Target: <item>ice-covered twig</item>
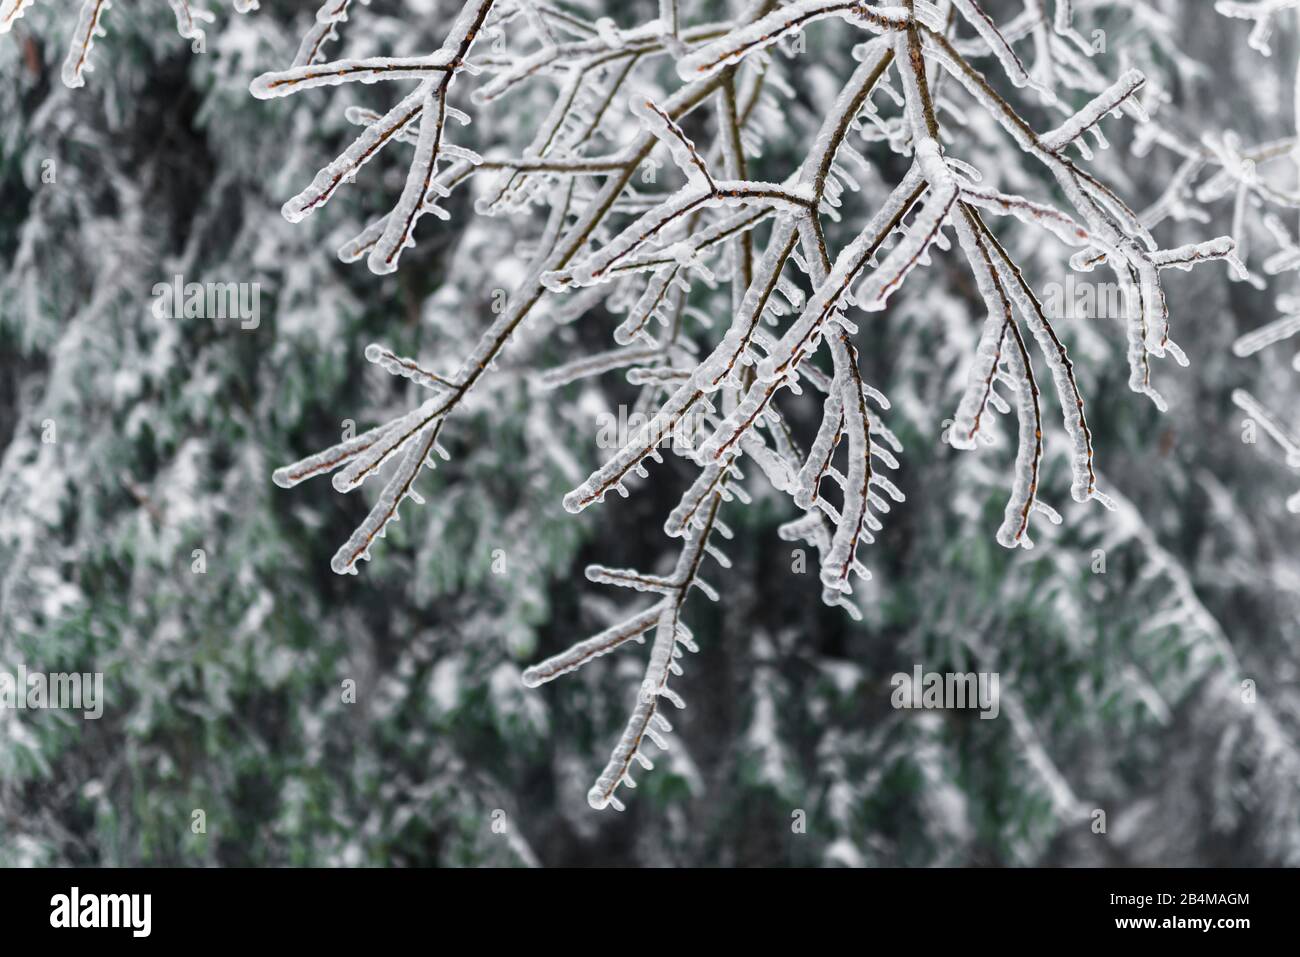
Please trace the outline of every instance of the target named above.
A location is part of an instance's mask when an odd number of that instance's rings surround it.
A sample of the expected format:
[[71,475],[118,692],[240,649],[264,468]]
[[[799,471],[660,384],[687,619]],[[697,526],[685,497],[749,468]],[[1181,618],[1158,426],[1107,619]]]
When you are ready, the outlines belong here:
[[339,188],[386,145],[419,123],[414,155],[401,197],[374,237],[366,245],[370,269],[380,274],[394,270],[403,249],[413,244],[413,230],[420,217],[431,208],[425,201],[434,185],[441,161],[475,157],[445,142],[445,123],[451,115],[466,121],[465,115],[447,103],[451,86],[459,72],[474,70],[467,57],[493,6],[493,0],[474,0],[464,5],[439,50],[424,57],[390,58],[379,57],[314,64],[311,57],[287,70],[262,74],[251,83],[252,94],[261,98],[289,95],[319,86],[355,82],[372,83],[384,80],[419,80],[419,86],[373,123],[334,161],[319,171],[309,186],[283,206],[283,216],[296,223],[326,203]]
[[1052,152],[1059,152],[1101,121],[1105,115],[1115,113],[1122,104],[1130,99],[1145,84],[1145,76],[1138,70],[1128,70],[1109,88],[1097,96],[1062,125],[1041,137],[1042,146]]
[[614,795],[619,786],[636,787],[630,773],[634,760],[647,770],[654,766],[643,751],[647,737],[662,750],[668,750],[665,736],[672,728],[661,712],[660,702],[663,698],[681,708],[685,702],[669,688],[669,676],[681,674],[681,649],[696,650],[694,642],[681,619],[682,607],[693,588],[707,589],[698,576],[708,549],[708,538],[715,527],[722,496],[716,489],[710,496],[700,524],[690,524],[672,573],[664,578],[625,572],[611,578],[603,569],[588,569],[588,577],[616,584],[629,584],[628,579],[641,582],[639,590],[659,592],[664,596],[652,606],[524,671],[523,681],[532,688],[570,672],[634,639],[644,641],[643,635],[654,628],[654,637],[648,662],[632,714],[610,758],[588,794],[588,802],[595,810],[610,806],[622,811],[623,803]]
[[1276,15],[1286,10],[1300,8],[1300,0],[1251,0],[1251,2],[1238,2],[1238,0],[1216,0],[1215,7],[1216,11],[1224,16],[1253,21],[1254,25],[1248,40],[1249,46],[1267,57],[1272,54],[1270,43],[1274,25],[1273,20]]
[[[460,71],[476,30],[460,27],[491,4],[469,3],[441,51],[422,59],[348,61],[341,83],[401,78],[419,86],[383,116],[353,109],[347,116],[367,126],[357,141],[285,210],[293,218],[308,214],[388,141],[414,142],[415,152],[398,210],[376,221],[344,248],[345,260],[366,256],[378,272],[394,267],[416,217],[479,169],[501,171],[475,205],[485,216],[547,210],[521,279],[453,374],[445,377],[380,349],[372,361],[433,391],[435,397],[376,430],[276,474],[286,484],[334,469],[340,490],[352,489],[406,449],[372,513],[336,557],[336,568],[351,571],[394,515],[424,461],[411,458],[443,428],[544,299],[563,296],[550,321],[568,322],[599,303],[618,315],[611,350],[570,359],[540,378],[551,387],[624,369],[646,421],[563,499],[576,513],[648,476],[666,440],[695,473],[663,526],[686,543],[672,575],[592,567],[589,578],[659,596],[655,604],[526,672],[530,685],[546,681],[654,630],[642,696],[590,798],[594,807],[610,806],[645,738],[663,730],[660,707],[681,641],[680,602],[691,587],[713,592],[697,575],[699,558],[719,555],[707,541],[723,502],[746,502],[756,481],[787,497],[802,515],[782,527],[782,538],[809,542],[820,552],[822,599],[856,614],[849,582],[869,577],[859,553],[903,494],[888,475],[902,446],[883,420],[890,403],[864,380],[855,342],[933,257],[951,250],[954,230],[988,313],[951,442],[964,447],[978,439],[988,407],[1018,410],[1019,430],[1011,493],[996,540],[1007,547],[1028,546],[1031,516],[1060,517],[1040,499],[1046,434],[1035,355],[1047,363],[1070,444],[1073,498],[1100,501],[1084,404],[1066,347],[1011,254],[982,218],[990,213],[1032,226],[1075,250],[1072,266],[1112,269],[1123,290],[1131,385],[1151,395],[1150,357],[1181,354],[1171,339],[1160,272],[1236,255],[1232,241],[1214,240],[1161,251],[1143,219],[1087,168],[1082,138],[1110,111],[1139,116],[1140,73],[1108,81],[1079,47],[1067,9],[1047,30],[1045,7],[1036,3],[1003,28],[973,0],[880,4],[809,0],[757,3],[738,20],[692,26],[674,3],[656,20],[637,26],[571,18],[532,0],[509,7],[498,23],[533,30],[534,48],[475,57],[491,78],[474,92],[474,102],[485,108],[541,76],[555,79],[554,99],[526,150],[475,155],[446,142],[447,88]],[[854,68],[793,171],[768,181],[751,174],[765,89],[779,84],[779,71],[767,69],[771,45],[815,22],[863,34]],[[992,187],[961,151],[959,128],[944,126],[974,103],[1066,199],[1063,208]],[[1038,89],[1048,108],[1067,116],[1054,131],[1041,135],[967,57],[987,54],[1014,86]],[[819,394],[821,420],[806,452],[786,418],[787,406],[810,389]],[[679,186],[645,189],[634,178],[659,144],[667,146]],[[904,157],[897,182],[879,183],[888,164],[871,165],[850,139],[858,130],[864,142]],[[871,198],[870,209],[846,234],[826,227],[856,207],[844,201],[851,189]],[[279,76],[293,88],[334,82],[310,60]],[[1013,48],[1029,35],[1045,45],[1032,76]],[[661,58],[671,57],[684,86],[663,92]],[[948,13],[975,31],[975,40],[951,40]],[[1090,103],[1071,116],[1052,84]],[[1064,154],[1077,142],[1084,155],[1077,163]],[[859,333],[854,306],[868,315]]]
[[[800,31],[816,21],[836,16],[852,24],[878,33],[903,29],[909,18],[909,12],[902,6],[874,5],[854,0],[796,0],[751,23],[731,31],[724,36],[693,51],[678,62],[678,72],[683,79],[689,81],[712,75],[778,42],[784,37]],[[934,25],[940,29],[943,23],[928,3],[922,3],[923,9],[929,11]]]

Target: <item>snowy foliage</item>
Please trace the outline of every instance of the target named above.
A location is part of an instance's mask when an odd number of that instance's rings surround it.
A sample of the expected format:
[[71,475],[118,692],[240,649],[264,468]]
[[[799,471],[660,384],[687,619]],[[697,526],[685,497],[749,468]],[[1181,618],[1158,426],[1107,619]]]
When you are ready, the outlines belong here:
[[[83,0],[75,27],[71,36],[61,75],[63,83],[71,89],[86,85],[85,74],[94,70],[91,56],[96,40],[107,35],[105,21],[112,6],[112,0]],[[195,6],[188,0],[167,0],[175,20],[176,29],[181,37],[191,42],[195,50],[203,50],[205,41],[205,32],[198,24],[214,22],[215,16],[211,12]],[[15,23],[36,0],[0,0],[0,33],[9,32]],[[258,8],[260,0],[232,0],[233,8],[241,14]]]

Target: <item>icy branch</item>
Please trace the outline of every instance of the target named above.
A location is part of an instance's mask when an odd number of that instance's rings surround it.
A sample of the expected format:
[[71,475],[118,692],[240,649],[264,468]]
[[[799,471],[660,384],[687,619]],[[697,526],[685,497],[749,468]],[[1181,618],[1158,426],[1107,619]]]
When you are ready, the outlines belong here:
[[[1060,519],[1046,502],[1043,368],[1049,373],[1069,451],[1072,498],[1100,503],[1092,437],[1072,359],[1013,255],[982,217],[996,214],[1011,230],[1028,227],[1064,244],[1060,270],[1108,268],[1121,286],[1130,387],[1160,401],[1151,383],[1151,359],[1181,354],[1173,340],[1160,274],[1221,258],[1237,270],[1239,246],[1228,236],[1161,250],[1143,217],[1089,170],[1085,140],[1111,112],[1139,118],[1142,74],[1130,70],[1112,82],[1088,58],[1064,2],[1050,23],[1041,3],[1001,26],[974,0],[885,4],[833,0],[757,3],[742,17],[708,25],[683,23],[688,10],[665,1],[656,20],[626,27],[529,0],[491,21],[492,2],[471,0],[438,49],[422,57],[319,60],[319,30],[291,68],[255,80],[257,96],[279,96],[318,86],[398,80],[416,85],[382,115],[352,107],[346,116],[365,128],[283,211],[295,222],[318,208],[392,141],[413,149],[401,198],[340,252],[380,273],[394,270],[422,214],[448,215],[436,202],[481,170],[499,173],[478,192],[475,210],[486,216],[514,215],[526,264],[500,310],[447,377],[374,345],[366,358],[434,395],[380,427],[275,473],[283,486],[331,471],[340,492],[391,469],[371,513],[334,558],[335,571],[353,572],[398,512],[444,429],[543,301],[548,323],[567,323],[602,305],[616,347],[564,359],[536,380],[548,388],[614,372],[636,387],[644,423],[562,499],[575,514],[650,476],[667,439],[691,474],[663,529],[683,546],[668,575],[592,565],[588,578],[655,597],[650,605],[524,672],[527,685],[541,684],[653,632],[647,669],[625,730],[588,798],[593,807],[615,806],[646,739],[661,741],[669,726],[659,710],[689,637],[680,615],[689,591],[716,592],[698,573],[706,556],[726,564],[708,538],[728,534],[717,513],[765,486],[798,515],[780,533],[818,549],[822,599],[855,615],[851,581],[869,577],[859,552],[904,497],[890,476],[901,447],[886,423],[888,401],[864,380],[858,350],[896,300],[948,271],[916,272],[959,245],[955,268],[969,270],[983,321],[948,441],[973,448],[994,410],[1018,413],[1018,431],[1009,497],[995,540],[1007,547],[1029,547],[1033,514]],[[755,175],[770,92],[782,84],[767,52],[775,43],[821,21],[856,38],[857,65],[819,117],[819,127],[793,168]],[[453,82],[478,66],[488,74],[471,99],[485,110],[535,84],[550,98],[525,149],[485,145],[482,157],[448,140],[449,120],[469,121],[452,101]],[[978,56],[1066,120],[1042,135],[970,59]],[[985,113],[990,134],[1017,146],[1027,169],[978,170],[969,111]],[[1194,163],[1232,167],[1225,192],[1268,188],[1231,149],[1192,144]],[[821,416],[807,451],[785,415],[811,391]],[[509,22],[509,49],[467,59],[483,28]],[[1044,186],[1037,200],[984,184],[1018,184],[1036,170]],[[645,175],[661,145],[672,160],[666,188]],[[1014,48],[1028,36],[1039,46],[1032,74]],[[1175,187],[1153,220],[1187,199]],[[974,39],[951,39],[949,13]],[[318,24],[334,24],[345,10],[336,4]],[[683,85],[666,91],[659,85],[675,73]],[[1090,100],[1071,116],[1062,104]]]

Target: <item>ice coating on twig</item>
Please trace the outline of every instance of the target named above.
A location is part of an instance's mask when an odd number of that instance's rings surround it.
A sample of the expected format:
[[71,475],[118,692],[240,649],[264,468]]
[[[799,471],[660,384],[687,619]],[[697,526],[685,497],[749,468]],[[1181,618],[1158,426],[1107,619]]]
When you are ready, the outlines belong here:
[[1040,137],[1043,147],[1052,152],[1059,152],[1101,121],[1104,116],[1116,112],[1119,106],[1135,94],[1145,84],[1145,77],[1139,70],[1131,69],[1123,74],[1106,90],[1097,96],[1062,125]]
[[392,431],[395,423],[389,422],[294,463],[276,470],[272,476],[274,483],[283,488],[291,488],[305,480],[331,471],[342,466],[380,441]]
[[[812,23],[831,17],[840,17],[859,27],[879,32],[902,25],[909,17],[906,8],[900,5],[879,5],[841,0],[795,0],[761,18],[693,51],[678,62],[678,71],[683,80],[690,81],[707,77],[777,43],[784,37],[800,31]],[[919,7],[932,10],[929,4],[921,3]]]
[[61,77],[64,84],[72,89],[85,85],[84,73],[93,69],[90,63],[90,58],[96,37],[107,36],[102,26],[102,18],[111,6],[111,0],[83,0],[71,43],[61,71]]
[[23,16],[25,12],[35,0],[0,0],[0,33],[5,33],[11,30],[15,22]]
[[[664,742],[663,701],[681,703],[670,685],[683,648],[694,647],[681,617],[689,592],[720,596],[698,573],[708,559],[728,564],[714,542],[731,534],[719,513],[742,507],[761,491],[795,513],[779,534],[817,549],[821,599],[857,617],[870,598],[863,552],[904,497],[890,474],[902,447],[887,423],[889,402],[865,380],[858,350],[874,350],[896,299],[919,285],[917,268],[951,257],[924,277],[941,282],[952,268],[975,279],[968,298],[980,315],[948,442],[963,449],[987,439],[987,416],[1015,411],[1019,423],[1008,498],[995,539],[1008,548],[1029,547],[1032,517],[1061,518],[1042,498],[1048,442],[1040,383],[1045,362],[1068,447],[1073,499],[1101,503],[1083,398],[1066,344],[1002,239],[1002,230],[1033,230],[1067,246],[1058,267],[1112,271],[1120,287],[1130,386],[1159,400],[1150,375],[1156,357],[1186,361],[1172,337],[1161,273],[1219,259],[1244,274],[1238,243],[1226,236],[1162,250],[1151,229],[1190,201],[1190,180],[1171,185],[1161,204],[1140,213],[1086,167],[1106,115],[1140,121],[1146,90],[1137,71],[1107,78],[1074,27],[1068,2],[1050,20],[1038,4],[1000,25],[976,1],[891,3],[801,0],[696,24],[691,7],[664,0],[655,19],[635,26],[535,2],[497,3],[467,2],[439,48],[422,57],[322,60],[323,32],[290,69],[254,81],[260,95],[391,79],[414,85],[384,113],[348,107],[360,135],[284,209],[290,220],[310,215],[391,141],[403,141],[408,166],[400,198],[340,249],[340,257],[388,273],[415,239],[415,223],[462,183],[477,185],[474,207],[481,216],[516,216],[521,263],[501,304],[446,377],[375,345],[367,359],[434,392],[434,397],[378,428],[276,474],[285,485],[331,470],[341,492],[388,468],[380,499],[334,560],[335,571],[352,572],[395,517],[438,438],[528,323],[542,313],[542,335],[584,316],[608,317],[614,347],[571,355],[569,334],[555,338],[555,366],[532,377],[529,387],[558,388],[612,374],[634,387],[639,422],[562,501],[575,514],[642,481],[672,481],[672,470],[658,468],[668,441],[688,474],[663,531],[682,546],[670,574],[591,565],[590,580],[647,595],[652,602],[524,672],[527,685],[539,685],[653,632],[647,668],[628,722],[588,798],[593,807],[615,807],[647,740]],[[818,130],[791,168],[773,168],[763,149],[773,92],[787,94],[770,49],[813,24],[854,38],[856,66],[818,117]],[[484,111],[537,86],[547,97],[524,149],[451,144],[448,120],[468,121],[451,96],[455,79],[480,67],[486,75],[469,100]],[[1216,189],[1237,200],[1278,190],[1250,171],[1256,159],[1237,143],[1220,142],[1196,150],[1199,163],[1225,167]],[[1024,170],[981,169],[989,153],[964,139],[979,124],[1043,174],[1038,196],[1018,195]],[[1043,133],[1008,98],[1032,97],[1055,117]],[[507,42],[469,60],[470,49],[484,30]],[[821,419],[796,429],[789,410],[802,402]],[[665,147],[672,162],[661,182],[654,175]],[[1299,249],[1273,257],[1273,267],[1300,260]],[[950,37],[949,14],[969,37]],[[342,20],[331,7],[320,25]]]
[[445,378],[423,368],[414,359],[398,356],[382,346],[372,343],[366,347],[364,354],[367,361],[374,363],[393,375],[407,378],[428,389],[438,392],[445,392],[453,388],[453,384]]
[[260,100],[292,95],[308,89],[357,82],[365,84],[408,79],[427,79],[433,74],[442,74],[451,70],[449,54],[440,53],[425,57],[375,57],[357,60],[346,59],[317,64],[294,67],[288,70],[262,74],[251,83],[250,92]]

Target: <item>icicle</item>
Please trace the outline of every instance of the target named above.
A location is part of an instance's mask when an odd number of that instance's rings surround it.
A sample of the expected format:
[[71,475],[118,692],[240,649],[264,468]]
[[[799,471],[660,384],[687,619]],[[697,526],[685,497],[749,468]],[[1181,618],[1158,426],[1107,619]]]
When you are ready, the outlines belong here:
[[1253,2],[1236,2],[1236,0],[1217,0],[1215,7],[1216,12],[1227,17],[1254,20],[1254,26],[1248,38],[1248,46],[1265,56],[1271,56],[1271,38],[1273,30],[1273,17],[1277,12],[1297,5],[1295,0],[1253,0]]

